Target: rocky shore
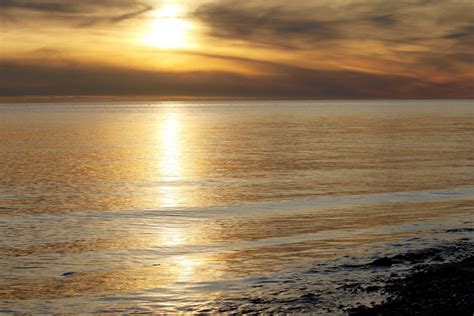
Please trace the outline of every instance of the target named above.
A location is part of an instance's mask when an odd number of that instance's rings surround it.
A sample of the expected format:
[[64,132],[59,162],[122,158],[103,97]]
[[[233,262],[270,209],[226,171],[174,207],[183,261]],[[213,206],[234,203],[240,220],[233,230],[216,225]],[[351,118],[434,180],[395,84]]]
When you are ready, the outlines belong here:
[[[474,256],[463,257],[460,261],[418,266],[414,272],[405,278],[395,279],[388,281],[384,291],[388,295],[388,299],[380,304],[368,307],[364,306],[353,308],[348,311],[348,315],[462,315],[467,315],[472,316],[474,313]],[[393,262],[393,258],[384,258],[375,264],[388,265]]]

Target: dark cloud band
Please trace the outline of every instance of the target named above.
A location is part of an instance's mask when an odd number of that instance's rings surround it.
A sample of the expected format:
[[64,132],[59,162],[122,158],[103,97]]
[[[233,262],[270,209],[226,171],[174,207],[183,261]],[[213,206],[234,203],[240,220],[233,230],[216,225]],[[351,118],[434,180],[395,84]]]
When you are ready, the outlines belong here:
[[73,0],[64,0],[60,1],[48,0],[2,0],[1,5],[3,17],[8,18],[13,21],[20,20],[25,13],[32,12],[45,15],[39,18],[44,23],[55,21],[59,21],[66,24],[71,24],[81,26],[90,26],[107,23],[112,24],[137,17],[153,9],[153,7],[145,3],[133,0],[104,0],[100,1],[84,0],[79,1]]
[[97,65],[87,65],[77,66],[73,62],[56,65],[45,65],[10,60],[1,63],[2,73],[0,80],[0,96],[30,96],[39,95],[62,96],[100,96],[104,95],[125,96],[183,96],[206,97],[244,97],[346,99],[407,98],[474,98],[474,84],[467,82],[455,82],[443,85],[422,81],[408,77],[372,74],[350,71],[321,71],[284,65],[272,64],[274,75],[253,76],[227,72],[210,71],[204,72],[159,72],[132,70],[125,68],[114,68]]

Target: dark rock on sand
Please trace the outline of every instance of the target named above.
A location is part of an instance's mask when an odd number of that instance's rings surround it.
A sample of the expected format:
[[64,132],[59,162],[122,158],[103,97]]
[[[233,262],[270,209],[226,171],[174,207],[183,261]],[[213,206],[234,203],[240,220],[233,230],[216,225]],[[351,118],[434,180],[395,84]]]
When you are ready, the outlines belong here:
[[[444,255],[450,255],[461,252],[470,247],[470,243],[466,242],[460,242],[459,244],[454,246],[448,247],[430,248],[417,251],[400,254],[395,255],[390,257],[384,257],[377,259],[367,265],[378,267],[389,267],[395,264],[427,264],[430,260],[434,262],[440,262],[445,261]],[[427,266],[419,266],[424,268]]]
[[454,232],[456,233],[459,232],[474,232],[474,228],[469,228],[469,227],[467,228],[462,228],[450,229],[446,231],[448,232],[452,232],[450,233]]
[[340,287],[338,288],[341,288],[345,290],[346,291],[353,292],[357,292],[362,290],[362,287],[360,283],[353,283],[347,282],[349,283],[346,283]]
[[384,258],[377,259],[370,263],[370,265],[380,267],[388,267],[394,264],[394,262],[391,258],[387,257],[382,257]]
[[365,289],[366,291],[370,293],[371,292],[375,292],[379,290],[380,288],[381,287],[374,285],[370,285],[372,286],[367,286]]
[[300,298],[304,300],[314,302],[319,301],[319,296],[315,294],[311,293],[306,293],[308,294],[301,295]]
[[66,272],[61,275],[65,277],[71,276],[77,273],[75,272]]

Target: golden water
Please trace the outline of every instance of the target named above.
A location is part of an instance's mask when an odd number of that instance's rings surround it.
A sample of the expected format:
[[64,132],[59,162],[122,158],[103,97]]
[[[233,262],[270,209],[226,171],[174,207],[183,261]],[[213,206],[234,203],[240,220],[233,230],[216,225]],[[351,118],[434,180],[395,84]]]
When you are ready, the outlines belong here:
[[[0,311],[35,312],[109,312],[218,310],[251,308],[249,297],[259,298],[266,311],[288,309],[309,303],[300,299],[307,292],[322,294],[321,306],[329,306],[337,284],[351,279],[338,266],[341,261],[363,261],[377,254],[395,251],[396,245],[406,243],[407,247],[422,247],[439,240],[457,238],[443,232],[452,227],[471,226],[474,211],[474,106],[471,101],[367,101],[349,102],[274,101],[270,102],[170,103],[100,103],[0,105]],[[321,273],[317,275],[305,273],[319,265]]]

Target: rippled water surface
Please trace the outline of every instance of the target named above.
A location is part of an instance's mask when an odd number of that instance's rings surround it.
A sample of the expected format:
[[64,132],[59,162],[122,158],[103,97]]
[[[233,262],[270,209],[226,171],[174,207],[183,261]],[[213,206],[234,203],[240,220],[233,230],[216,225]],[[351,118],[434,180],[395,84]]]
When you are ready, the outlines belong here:
[[472,238],[474,218],[474,104],[470,101],[361,101],[353,102],[273,101],[259,102],[84,103],[0,105],[0,312],[76,312],[277,311],[333,311],[351,299],[340,287],[348,282],[374,279],[385,272],[375,269],[347,270],[346,265],[368,262],[377,256]]

